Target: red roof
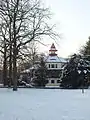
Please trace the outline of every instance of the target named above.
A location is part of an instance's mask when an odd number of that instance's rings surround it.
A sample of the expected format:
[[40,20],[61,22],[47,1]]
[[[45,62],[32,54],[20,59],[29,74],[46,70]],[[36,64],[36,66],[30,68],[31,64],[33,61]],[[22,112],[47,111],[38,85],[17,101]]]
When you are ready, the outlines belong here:
[[57,51],[55,46],[53,42],[49,51]]
[[51,48],[55,48],[54,42],[53,44],[52,42]]

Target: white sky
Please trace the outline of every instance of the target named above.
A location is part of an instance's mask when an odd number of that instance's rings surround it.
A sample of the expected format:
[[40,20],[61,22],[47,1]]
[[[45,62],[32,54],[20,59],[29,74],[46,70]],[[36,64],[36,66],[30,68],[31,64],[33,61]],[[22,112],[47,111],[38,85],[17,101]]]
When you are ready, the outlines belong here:
[[[53,13],[52,20],[51,22],[54,24],[55,22],[57,25],[57,31],[62,34],[62,39],[58,41],[59,47],[57,44],[56,47],[57,47],[59,56],[63,57],[67,57],[69,55],[73,53],[75,53],[79,50],[81,46],[85,44],[85,43],[88,39],[88,37],[90,34],[90,0],[44,0],[44,3],[46,7],[50,7],[51,12]],[[50,47],[50,45],[47,47],[41,46],[40,49],[40,51],[44,52],[48,52],[48,50]],[[53,42],[49,40],[45,40],[45,44],[53,44],[51,43]]]

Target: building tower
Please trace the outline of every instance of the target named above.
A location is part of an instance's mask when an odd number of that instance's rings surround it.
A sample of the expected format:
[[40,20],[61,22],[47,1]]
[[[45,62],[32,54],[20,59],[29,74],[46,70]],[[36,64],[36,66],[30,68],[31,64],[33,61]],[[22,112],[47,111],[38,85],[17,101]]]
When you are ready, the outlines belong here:
[[55,46],[54,43],[53,43],[50,48],[49,53],[50,56],[56,56],[57,55],[56,52],[57,51]]
[[47,75],[48,73],[47,78],[47,83],[48,81],[47,86],[59,86],[60,84],[60,76],[62,72],[62,66],[64,63],[64,62],[63,58],[58,57],[57,53],[56,55],[57,50],[53,42],[52,44],[49,51],[49,55],[47,57],[46,61],[46,65],[48,69]]

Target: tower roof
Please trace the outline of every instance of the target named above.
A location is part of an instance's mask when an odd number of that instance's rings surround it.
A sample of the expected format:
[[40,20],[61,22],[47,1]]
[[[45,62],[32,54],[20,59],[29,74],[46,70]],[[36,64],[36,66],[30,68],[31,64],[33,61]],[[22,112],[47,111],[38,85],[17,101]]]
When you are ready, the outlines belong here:
[[57,51],[55,46],[53,42],[52,44],[49,51],[49,55],[52,56],[56,56],[58,54],[54,53]]
[[53,42],[52,44],[49,51],[57,51],[55,46]]

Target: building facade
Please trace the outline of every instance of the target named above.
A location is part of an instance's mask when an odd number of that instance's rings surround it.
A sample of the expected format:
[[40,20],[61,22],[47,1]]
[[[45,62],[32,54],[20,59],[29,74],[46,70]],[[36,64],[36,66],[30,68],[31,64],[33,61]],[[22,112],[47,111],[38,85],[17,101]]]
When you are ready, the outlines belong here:
[[[66,60],[60,57],[58,57],[58,55],[56,53],[57,51],[55,46],[54,43],[53,43],[50,48],[49,53],[49,55],[47,56],[45,56],[45,63],[47,67],[48,71],[47,69],[47,82],[46,86],[60,86],[60,82],[62,73],[63,68],[62,70],[63,66],[68,62]],[[35,74],[34,74],[37,69],[38,69],[38,64],[39,66],[40,61],[32,67],[21,72],[20,79],[23,80],[22,78],[25,78],[28,83],[32,83],[35,76]]]
[[57,53],[56,55],[57,50],[54,44],[54,42],[51,46],[49,51],[49,55],[47,57],[45,61],[46,63],[47,69],[48,67],[47,78],[47,86],[59,86],[60,84],[60,80],[62,79],[60,79],[62,72],[62,67],[65,63],[66,65],[66,60],[62,58],[58,57]]

